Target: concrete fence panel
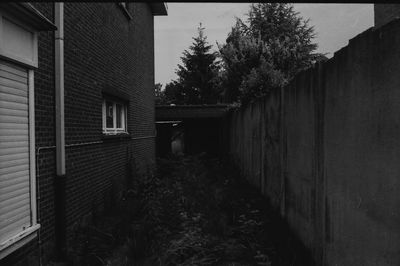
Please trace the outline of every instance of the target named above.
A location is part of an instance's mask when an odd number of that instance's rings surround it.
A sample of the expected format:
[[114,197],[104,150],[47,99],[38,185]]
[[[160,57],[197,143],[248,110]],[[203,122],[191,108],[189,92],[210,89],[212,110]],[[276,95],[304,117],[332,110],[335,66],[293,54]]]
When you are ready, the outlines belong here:
[[318,265],[400,265],[400,74],[400,20],[395,20],[378,29],[370,29],[350,40],[349,45],[336,52],[333,58],[324,63],[318,64],[296,76],[289,85],[247,106],[232,112],[227,121],[229,138],[228,152],[239,166],[245,178],[262,192],[275,208],[279,209],[291,228],[313,254]]

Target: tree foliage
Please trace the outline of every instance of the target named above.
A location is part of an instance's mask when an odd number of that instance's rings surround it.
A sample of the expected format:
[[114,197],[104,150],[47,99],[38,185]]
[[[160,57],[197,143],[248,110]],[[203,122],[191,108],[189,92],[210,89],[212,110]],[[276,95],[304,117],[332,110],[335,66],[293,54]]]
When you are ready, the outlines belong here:
[[165,90],[162,90],[162,84],[160,83],[156,83],[155,86],[155,104],[158,105],[167,104],[167,98],[166,100]]
[[165,93],[167,97],[172,103],[179,104],[213,104],[218,102],[219,97],[218,74],[219,68],[216,61],[217,53],[215,52],[211,52],[212,45],[208,45],[207,38],[204,34],[204,27],[200,24],[198,31],[198,36],[193,38],[194,41],[187,51],[185,50],[181,59],[183,64],[179,64],[176,73],[178,75],[178,79],[172,81],[166,85]]
[[246,22],[238,19],[228,36],[224,45],[219,45],[219,50],[223,65],[222,76],[222,83],[224,88],[225,102],[237,101],[245,103],[255,98],[264,96],[271,90],[285,85],[300,71],[309,67],[318,60],[323,59],[323,55],[314,52],[318,46],[312,42],[315,35],[313,27],[308,26],[309,21],[302,18],[294,10],[292,5],[284,3],[260,3],[251,5]]

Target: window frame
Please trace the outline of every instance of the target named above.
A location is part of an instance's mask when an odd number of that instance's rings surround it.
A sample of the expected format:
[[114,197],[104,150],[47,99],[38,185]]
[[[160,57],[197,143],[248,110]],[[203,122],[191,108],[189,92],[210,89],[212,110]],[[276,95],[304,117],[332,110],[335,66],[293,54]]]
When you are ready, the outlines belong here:
[[[103,134],[107,135],[111,135],[128,134],[127,125],[127,108],[128,106],[126,102],[119,100],[114,99],[109,97],[103,96],[102,101],[102,126]],[[112,103],[113,113],[113,127],[107,127],[107,102],[111,102]],[[121,123],[122,127],[117,127],[117,105],[121,105],[122,106],[121,111]]]

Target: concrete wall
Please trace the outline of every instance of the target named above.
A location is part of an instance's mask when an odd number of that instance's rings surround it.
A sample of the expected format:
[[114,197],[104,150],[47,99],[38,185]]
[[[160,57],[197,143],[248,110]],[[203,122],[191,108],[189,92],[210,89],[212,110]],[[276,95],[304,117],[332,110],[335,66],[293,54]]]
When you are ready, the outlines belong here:
[[351,40],[348,46],[338,51],[332,59],[299,74],[288,86],[253,104],[232,113],[227,124],[230,132],[229,151],[242,170],[244,176],[264,193],[287,220],[291,228],[311,251],[318,265],[400,265],[400,137],[400,74],[400,21],[395,21],[374,30],[370,29]]

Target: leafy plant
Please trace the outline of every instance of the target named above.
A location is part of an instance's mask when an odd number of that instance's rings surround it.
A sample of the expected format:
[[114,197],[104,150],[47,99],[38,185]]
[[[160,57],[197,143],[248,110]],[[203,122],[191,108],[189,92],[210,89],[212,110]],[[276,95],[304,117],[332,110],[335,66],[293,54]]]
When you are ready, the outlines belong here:
[[314,52],[318,46],[312,41],[315,36],[313,27],[308,25],[309,20],[304,20],[293,8],[292,4],[282,3],[259,3],[251,5],[245,22],[238,19],[228,36],[225,44],[219,46],[219,50],[222,61],[222,83],[225,89],[225,100],[229,102],[236,101],[244,104],[254,99],[267,95],[269,91],[286,85],[298,72],[307,68],[317,61],[324,60],[325,56]]

